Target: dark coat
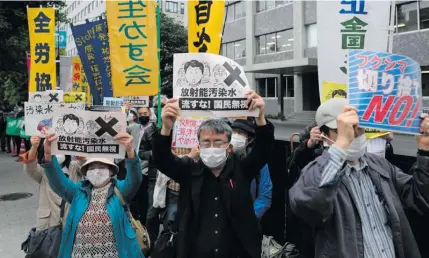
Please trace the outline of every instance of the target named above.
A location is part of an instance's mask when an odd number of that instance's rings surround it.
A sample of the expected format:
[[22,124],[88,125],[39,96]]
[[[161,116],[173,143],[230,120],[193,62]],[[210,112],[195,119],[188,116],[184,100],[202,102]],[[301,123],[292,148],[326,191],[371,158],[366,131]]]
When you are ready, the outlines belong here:
[[[231,153],[220,176],[221,188],[221,192],[227,214],[240,242],[251,258],[260,258],[262,235],[259,229],[258,221],[254,212],[252,199],[250,191],[250,182],[256,175],[255,173],[261,169],[267,162],[270,150],[274,140],[274,129],[273,124],[269,123],[264,126],[257,127],[255,141],[252,151],[243,159]],[[173,155],[171,151],[171,136],[163,136],[158,133],[155,136],[153,153],[155,162],[158,168],[161,172],[180,184],[181,188],[180,192],[179,207],[177,217],[180,222],[178,227],[179,231],[177,237],[177,258],[187,258],[191,257],[191,251],[196,238],[199,232],[199,209],[200,207],[202,187],[204,187],[204,173],[211,173],[207,167],[200,161],[196,162],[187,157],[179,158]]]
[[140,158],[143,162],[143,164],[149,164],[147,165],[148,171],[148,175],[149,179],[154,180],[156,180],[157,174],[157,169],[154,163],[152,155],[153,143],[153,138],[154,132],[155,134],[157,130],[157,126],[156,123],[151,121],[150,123],[151,123],[149,127],[145,129],[142,139],[140,143],[139,152],[139,156]]

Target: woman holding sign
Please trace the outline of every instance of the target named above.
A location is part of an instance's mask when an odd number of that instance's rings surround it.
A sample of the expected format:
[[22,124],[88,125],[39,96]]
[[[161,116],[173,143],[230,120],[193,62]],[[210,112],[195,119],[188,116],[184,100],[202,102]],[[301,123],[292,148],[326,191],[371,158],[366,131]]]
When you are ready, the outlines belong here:
[[75,183],[65,177],[60,167],[56,157],[51,155],[51,143],[57,138],[54,134],[47,136],[44,145],[44,161],[42,165],[49,180],[50,185],[54,191],[71,205],[63,233],[59,257],[109,257],[132,258],[144,258],[129,218],[120,200],[121,195],[126,203],[130,202],[138,188],[142,179],[142,173],[139,159],[136,155],[133,146],[133,137],[126,133],[120,133],[114,138],[118,143],[124,146],[127,154],[126,162],[127,174],[125,180],[117,180],[113,177],[118,173],[118,167],[113,162],[105,158],[91,158],[81,167],[81,173],[85,176],[85,180]]

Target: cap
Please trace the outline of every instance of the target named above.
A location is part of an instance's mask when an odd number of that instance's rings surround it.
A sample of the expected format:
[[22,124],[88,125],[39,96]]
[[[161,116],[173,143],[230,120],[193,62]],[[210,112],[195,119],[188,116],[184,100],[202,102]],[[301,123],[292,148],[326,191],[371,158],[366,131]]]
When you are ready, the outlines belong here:
[[119,167],[112,161],[106,158],[90,158],[92,159],[88,159],[82,166],[80,170],[82,175],[86,175],[88,168],[91,163],[98,162],[108,165],[113,169],[113,174],[117,174],[119,171]]
[[324,126],[324,125],[332,129],[336,129],[337,128],[337,124],[336,119],[338,115],[342,113],[343,109],[348,103],[348,99],[342,98],[333,98],[329,100],[328,100],[319,106],[316,113],[316,122],[318,127]]
[[242,119],[237,119],[232,122],[231,127],[233,129],[239,129],[244,131],[253,136],[254,134],[255,136],[255,130],[254,125],[251,121]]

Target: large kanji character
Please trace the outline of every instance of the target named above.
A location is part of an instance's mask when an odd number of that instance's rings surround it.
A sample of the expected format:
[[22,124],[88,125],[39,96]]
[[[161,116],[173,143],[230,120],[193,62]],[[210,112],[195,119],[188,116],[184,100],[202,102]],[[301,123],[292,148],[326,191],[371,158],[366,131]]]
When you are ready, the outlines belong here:
[[50,47],[48,43],[36,43],[35,48],[35,54],[36,56],[35,63],[39,63],[40,61],[42,64],[46,64],[50,61],[49,60]]
[[194,46],[198,48],[198,52],[202,52],[203,53],[207,52],[208,48],[205,42],[209,43],[211,42],[211,38],[210,37],[205,31],[205,27],[204,27],[201,32],[197,32],[198,41],[194,41],[193,44]]
[[[119,47],[124,48],[129,48],[129,52],[128,54],[130,59],[134,61],[144,61],[144,58],[142,57],[144,52],[143,49],[144,48],[148,46],[147,44],[136,44],[130,43],[127,45],[122,45]],[[143,58],[138,58],[141,57]]]
[[[119,27],[119,32],[124,32],[125,36],[129,39],[134,40],[139,38],[140,36],[144,38],[145,39],[147,39],[147,36],[144,34],[143,29],[143,28],[147,27],[143,24],[137,24],[137,22],[135,21],[133,21],[132,25],[130,25],[122,24],[120,28]],[[131,30],[135,31],[137,35],[132,36],[130,32],[130,30]]]
[[123,72],[127,74],[124,78],[129,79],[125,85],[126,86],[128,86],[134,84],[150,84],[150,75],[146,73],[152,72],[151,71],[151,69],[143,67],[138,65],[135,65],[127,69],[123,70]]
[[[120,8],[125,5],[125,9],[118,9],[120,13],[126,13],[126,15],[122,16],[118,16],[118,18],[143,18],[147,17],[147,15],[143,13],[146,6],[146,4],[141,0],[130,0],[127,2],[119,2],[118,4],[119,8]],[[143,7],[141,8],[136,8],[138,7]]]
[[38,91],[52,90],[51,75],[49,74],[41,73],[36,73],[36,77],[35,79],[37,92]]
[[35,24],[35,33],[48,33],[50,32],[49,28],[49,24],[51,20],[50,18],[45,15],[41,10],[38,15],[34,20]]
[[365,0],[358,0],[360,1],[354,0],[342,0],[341,3],[343,5],[349,5],[350,10],[341,9],[339,13],[342,14],[367,14],[367,12],[365,10]]
[[196,16],[196,23],[199,25],[207,23],[210,19],[211,4],[212,6],[213,2],[210,0],[206,1],[199,1],[197,5],[195,6]]

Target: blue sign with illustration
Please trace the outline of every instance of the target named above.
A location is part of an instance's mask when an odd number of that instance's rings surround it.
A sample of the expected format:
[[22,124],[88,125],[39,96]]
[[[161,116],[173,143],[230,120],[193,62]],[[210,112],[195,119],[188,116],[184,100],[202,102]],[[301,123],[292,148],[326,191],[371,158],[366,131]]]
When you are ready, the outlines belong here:
[[357,108],[360,122],[360,127],[410,134],[420,134],[419,128],[421,120],[420,116],[422,112],[422,99],[421,74],[420,65],[415,61],[405,56],[380,52],[360,50],[351,50],[348,52],[349,78],[348,95],[349,103]]
[[56,44],[57,48],[66,48],[67,46],[67,32],[65,31],[56,31]]

